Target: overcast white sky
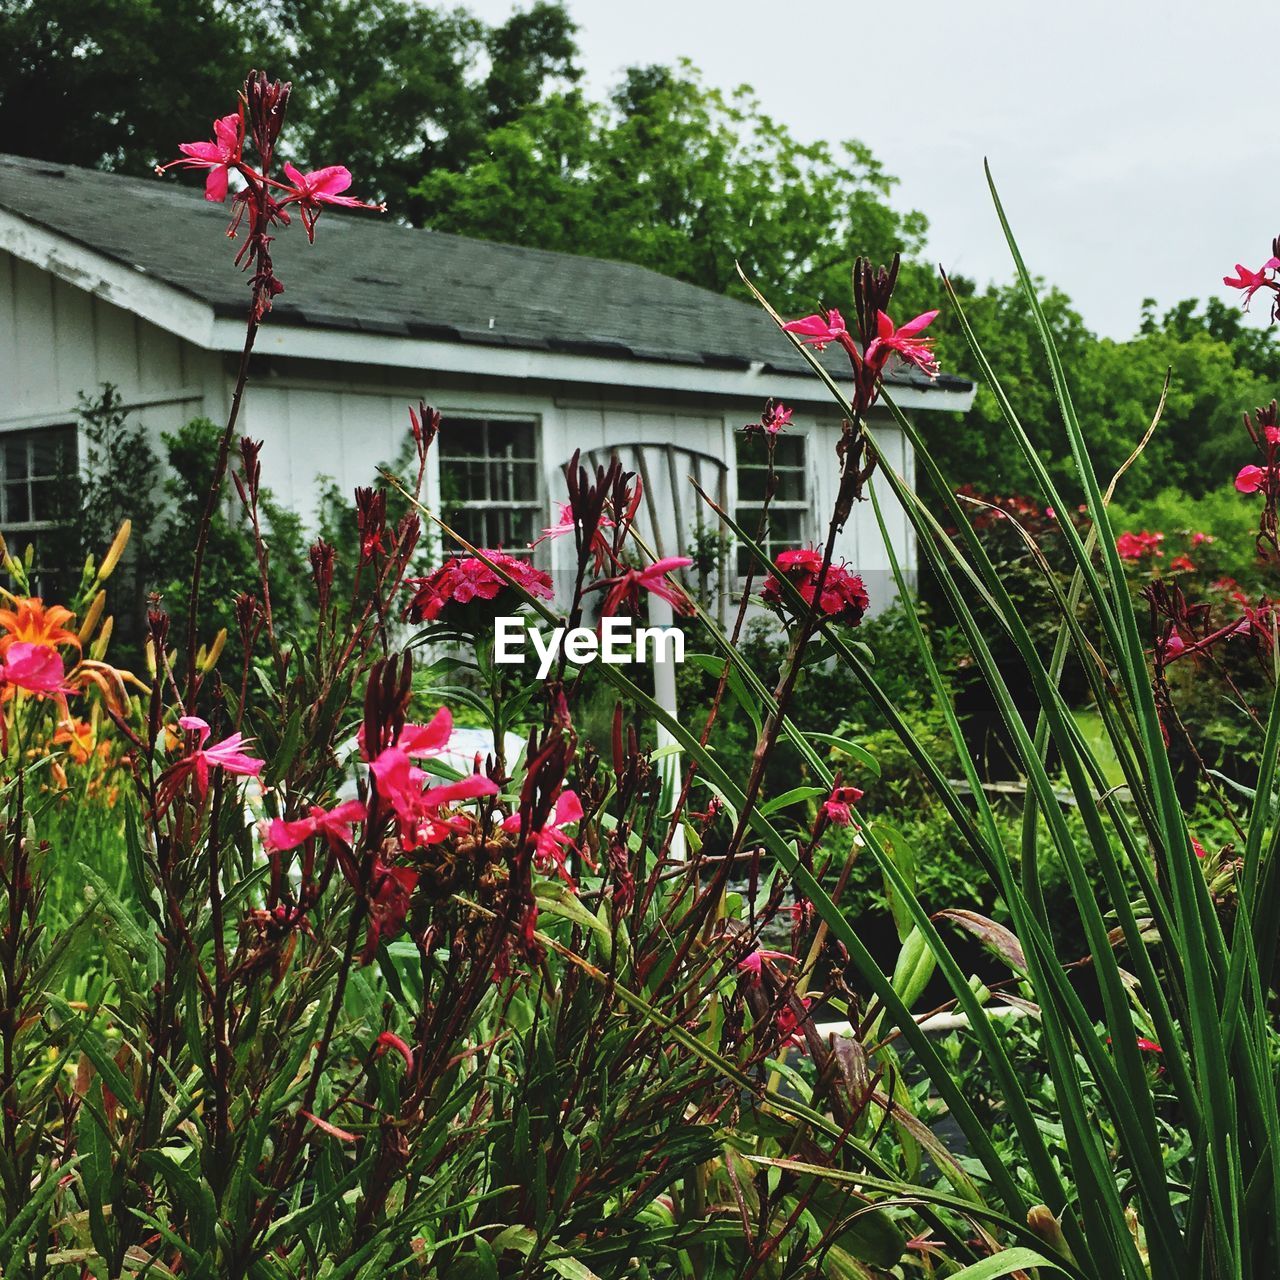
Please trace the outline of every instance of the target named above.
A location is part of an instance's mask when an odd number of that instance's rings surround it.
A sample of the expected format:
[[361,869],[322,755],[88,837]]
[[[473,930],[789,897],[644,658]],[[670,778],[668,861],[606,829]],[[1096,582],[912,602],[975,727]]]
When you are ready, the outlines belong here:
[[[953,271],[985,280],[1012,274],[983,180],[982,157],[988,156],[1031,270],[1064,287],[1097,331],[1120,338],[1134,332],[1145,295],[1165,304],[1224,291],[1220,277],[1239,259],[1255,269],[1268,255],[1280,222],[1275,196],[1280,165],[1276,99],[1269,71],[1280,26],[1278,0],[915,0],[894,4],[848,0],[811,4],[764,0],[570,0],[591,90],[605,91],[625,66],[688,57],[719,87],[752,84],[766,109],[803,138],[860,138],[901,181],[895,201],[929,216],[931,256]],[[469,0],[468,6],[491,22],[511,12],[512,0]]]

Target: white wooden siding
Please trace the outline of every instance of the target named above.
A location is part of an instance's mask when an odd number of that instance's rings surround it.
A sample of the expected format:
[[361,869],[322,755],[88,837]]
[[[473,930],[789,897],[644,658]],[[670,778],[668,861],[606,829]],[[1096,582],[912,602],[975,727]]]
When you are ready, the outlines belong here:
[[[733,468],[736,433],[759,413],[762,402],[688,397],[672,391],[670,404],[588,399],[584,389],[495,378],[492,388],[460,387],[457,375],[420,370],[310,362],[291,364],[288,374],[267,373],[249,385],[239,431],[264,440],[264,480],[280,499],[314,521],[319,481],[331,478],[344,493],[375,481],[378,464],[395,462],[408,436],[408,408],[424,398],[448,417],[516,417],[540,424],[541,501],[548,520],[565,493],[563,467],[576,448],[585,452],[612,444],[673,443],[728,462],[730,510],[736,498]],[[203,348],[7,253],[0,254],[0,431],[71,421],[81,394],[95,395],[103,382],[113,382],[140,421],[156,436],[201,413],[220,422],[227,411],[234,368],[232,358]],[[812,512],[807,537],[820,546],[836,493],[838,423],[800,409],[791,428],[809,436],[807,456]],[[890,599],[888,565],[869,503],[856,506],[836,551],[867,577],[874,604]],[[876,424],[875,433],[887,463],[913,480],[913,460],[900,432],[886,419]],[[894,542],[908,572],[915,570],[914,546],[904,516],[882,490]],[[434,456],[427,479],[427,502],[434,507],[440,491]],[[565,539],[551,551],[555,568],[566,568],[572,550]],[[691,489],[683,506],[687,517],[698,501]]]

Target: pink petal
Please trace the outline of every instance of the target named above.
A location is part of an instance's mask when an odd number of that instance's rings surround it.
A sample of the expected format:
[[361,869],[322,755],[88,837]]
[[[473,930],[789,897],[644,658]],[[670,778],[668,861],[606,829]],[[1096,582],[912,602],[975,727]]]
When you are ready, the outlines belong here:
[[233,154],[240,140],[240,117],[238,112],[229,114],[215,121],[213,126],[215,138],[228,152]]
[[352,175],[345,166],[335,165],[325,167],[312,172],[308,177],[308,186],[317,197],[335,197],[351,186]]
[[897,337],[911,337],[921,332],[931,324],[939,314],[939,310],[933,310],[921,314],[897,329]]
[[297,189],[304,189],[307,185],[307,178],[290,162],[286,161],[283,166],[284,172],[290,183]]
[[1248,464],[1238,472],[1234,482],[1236,489],[1242,493],[1250,493],[1257,492],[1263,485],[1266,472],[1255,464]]
[[229,182],[229,172],[226,164],[220,164],[210,170],[206,180],[205,197],[207,201],[220,203],[224,202],[228,194]]
[[573,790],[563,791],[556,804],[556,824],[560,826],[580,821],[583,816],[583,810],[580,799]]
[[198,748],[203,746],[211,734],[211,727],[205,719],[195,716],[182,716],[178,722],[180,727],[185,730],[196,732],[198,736]]
[[419,756],[437,753],[446,748],[453,729],[452,717],[448,708],[442,707],[427,725],[405,725],[396,744],[407,756]]
[[219,165],[223,163],[225,158],[221,148],[216,142],[202,141],[204,142],[186,143],[180,144],[178,151],[194,160],[212,165]]

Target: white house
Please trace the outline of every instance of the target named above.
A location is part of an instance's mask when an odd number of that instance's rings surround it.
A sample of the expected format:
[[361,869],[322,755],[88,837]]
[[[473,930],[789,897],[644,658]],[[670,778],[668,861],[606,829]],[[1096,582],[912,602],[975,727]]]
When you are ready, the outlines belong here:
[[[839,421],[826,391],[758,308],[638,267],[406,228],[372,215],[324,214],[312,246],[297,226],[285,229],[274,245],[277,273],[287,286],[260,333],[240,430],[264,441],[264,482],[302,513],[312,510],[318,477],[332,477],[344,490],[373,481],[377,464],[394,460],[404,444],[408,406],[421,398],[443,410],[445,425],[428,477],[428,500],[476,545],[522,548],[548,523],[564,490],[562,469],[576,448],[601,461],[614,451],[648,481],[648,526],[666,554],[688,549],[698,527],[711,527],[688,481],[692,475],[752,527],[762,478],[760,449],[740,432],[771,396],[796,407],[793,427],[777,448],[781,481],[770,538],[773,549],[821,538],[834,495]],[[170,429],[197,415],[224,420],[242,346],[248,289],[224,233],[228,212],[173,179],[133,179],[15,157],[0,158],[0,531],[19,546],[46,523],[57,448],[72,445],[76,402],[109,381],[148,430]],[[894,396],[906,411],[963,412],[973,400],[971,383],[945,375],[932,383],[912,372],[895,376]],[[863,507],[848,524],[838,551],[873,583],[887,566],[871,512]],[[898,429],[882,416],[873,426],[883,456],[910,479],[914,462]],[[913,568],[914,552],[906,521],[893,512],[898,554]],[[570,548],[544,543],[537,555],[564,556]]]

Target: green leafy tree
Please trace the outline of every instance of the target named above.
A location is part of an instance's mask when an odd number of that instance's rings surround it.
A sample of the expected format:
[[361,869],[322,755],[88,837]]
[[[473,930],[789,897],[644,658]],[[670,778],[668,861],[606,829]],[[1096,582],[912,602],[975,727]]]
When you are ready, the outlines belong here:
[[427,224],[441,230],[636,263],[715,290],[746,296],[735,272],[735,260],[780,308],[795,310],[848,303],[851,261],[860,252],[883,258],[920,249],[927,223],[921,214],[895,212],[888,200],[895,182],[862,143],[803,143],[764,111],[748,87],[726,93],[708,86],[687,61],[676,67],[632,68],[605,103],[592,102],[578,91],[556,94],[491,131],[470,164],[460,170],[432,169],[416,188]]
[[361,191],[377,191],[395,214],[414,216],[407,189],[429,169],[465,164],[487,132],[512,120],[556,82],[577,79],[574,27],[562,5],[541,0],[492,27],[465,11],[398,0],[336,0],[320,5],[303,0],[0,0],[0,124],[9,147],[42,159],[140,174],[177,153],[176,120],[193,130],[230,110],[237,78],[254,65],[278,71],[296,86],[290,109],[294,158],[304,163],[345,163],[361,176]]

